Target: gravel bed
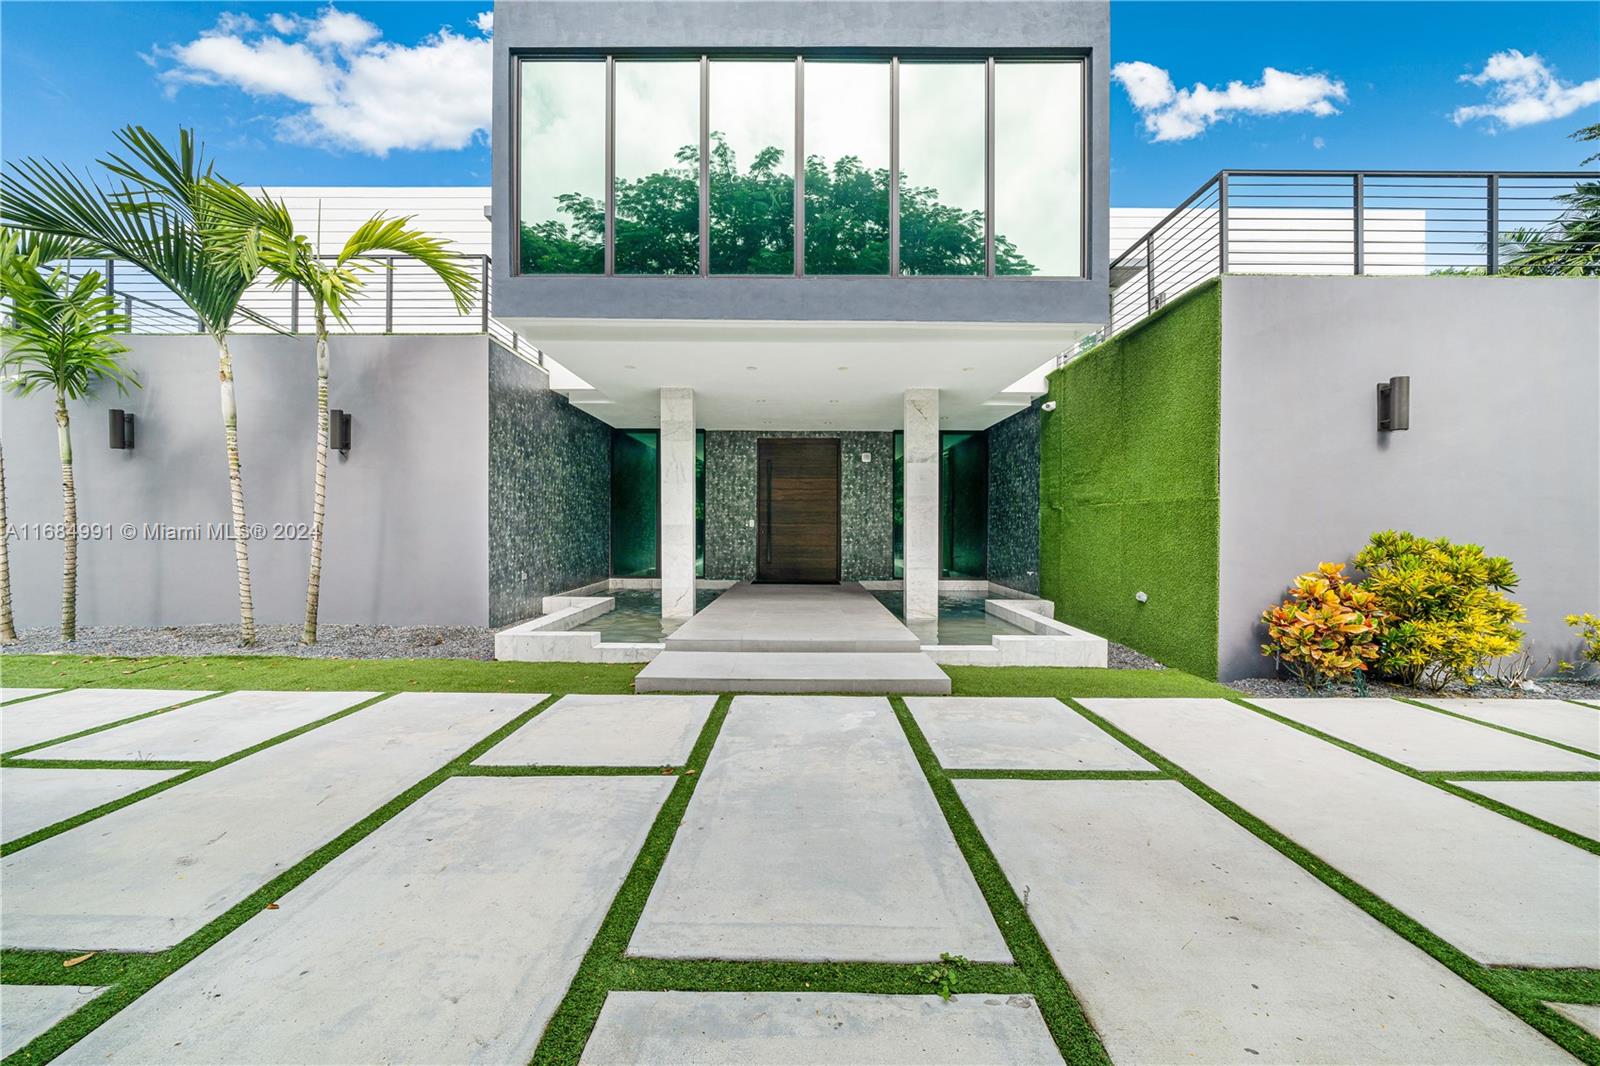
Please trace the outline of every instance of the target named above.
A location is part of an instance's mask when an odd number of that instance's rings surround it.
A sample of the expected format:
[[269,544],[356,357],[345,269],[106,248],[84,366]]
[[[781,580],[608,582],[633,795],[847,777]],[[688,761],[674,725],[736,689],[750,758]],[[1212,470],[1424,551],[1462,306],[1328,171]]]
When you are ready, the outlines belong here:
[[1164,669],[1163,664],[1148,656],[1124,645],[1108,641],[1108,667],[1114,669],[1143,670],[1157,670]]
[[57,628],[22,630],[19,642],[3,647],[4,654],[52,654],[142,657],[153,656],[258,655],[370,659],[415,658],[493,659],[493,630],[477,627],[404,627],[320,624],[317,644],[306,648],[299,643],[300,626],[283,625],[257,626],[258,643],[249,647],[239,646],[237,625],[206,625],[163,627],[79,627],[77,640],[69,645],[60,641]]
[[[1600,704],[1600,679],[1555,678],[1534,680],[1537,690],[1509,687],[1488,681],[1469,687],[1453,684],[1438,692],[1375,681],[1368,683],[1365,695],[1372,697],[1399,697],[1425,701],[1430,698],[1516,698],[1577,700]],[[1248,678],[1225,683],[1243,694],[1264,698],[1323,697],[1358,697],[1364,695],[1353,685],[1336,685],[1318,692],[1310,692],[1298,681],[1291,678]]]

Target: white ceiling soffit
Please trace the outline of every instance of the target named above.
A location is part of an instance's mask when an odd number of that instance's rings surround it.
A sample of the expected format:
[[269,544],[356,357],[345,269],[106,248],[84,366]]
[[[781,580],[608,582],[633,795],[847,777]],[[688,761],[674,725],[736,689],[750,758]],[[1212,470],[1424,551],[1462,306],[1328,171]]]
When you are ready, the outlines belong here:
[[1022,408],[1041,390],[1039,370],[1095,328],[1095,324],[729,322],[592,319],[506,319],[509,325],[589,386],[564,389],[576,404],[617,428],[646,428],[658,425],[658,389],[669,386],[694,388],[696,426],[709,429],[788,430],[889,430],[901,426],[903,391],[914,386],[941,389],[941,426],[951,429],[983,429]]

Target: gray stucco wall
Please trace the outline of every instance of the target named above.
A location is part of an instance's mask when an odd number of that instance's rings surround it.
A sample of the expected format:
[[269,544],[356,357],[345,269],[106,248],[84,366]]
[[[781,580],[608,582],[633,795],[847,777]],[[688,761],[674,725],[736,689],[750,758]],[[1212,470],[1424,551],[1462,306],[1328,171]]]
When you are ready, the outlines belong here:
[[[1325,560],[1347,560],[1375,529],[1396,528],[1473,543],[1511,559],[1522,580],[1513,597],[1527,608],[1526,635],[1538,666],[1548,657],[1572,659],[1575,642],[1561,617],[1600,605],[1600,279],[1239,277],[1222,282],[1221,551],[1219,665],[1224,679],[1268,673],[1271,662],[1259,654],[1258,616],[1280,597],[1291,578]],[[1383,434],[1376,429],[1375,385],[1396,375],[1411,376],[1411,429]]]
[[[581,317],[788,320],[851,320],[1098,323],[1106,320],[1108,299],[1110,4],[1097,0],[665,0],[645,4],[626,0],[496,0],[494,36],[493,185],[494,312],[502,318]],[[690,52],[745,49],[811,50],[834,49],[998,51],[1032,49],[1087,57],[1087,278],[1076,279],[1022,278],[883,278],[551,277],[514,276],[516,217],[512,175],[515,150],[512,56],[517,51],[682,49]]]
[[987,431],[989,467],[987,540],[988,580],[1020,591],[1037,593],[1039,589],[1040,531],[1040,448],[1041,414],[1037,404],[994,425]]
[[[707,431],[705,437],[705,578],[713,580],[751,580],[756,576],[757,442],[762,438],[793,437],[838,437],[841,443],[841,579],[845,581],[893,579],[892,511],[893,495],[893,432],[789,432]],[[869,463],[860,460],[863,453],[871,456]]]
[[[483,336],[360,336],[333,340],[331,404],[353,414],[353,447],[348,457],[331,454],[320,618],[327,623],[485,624],[488,615],[487,546],[487,351]],[[80,523],[109,525],[112,534],[80,543],[80,625],[226,623],[238,619],[233,549],[229,540],[163,541],[146,535],[146,522],[185,526],[227,523],[230,513],[213,344],[202,336],[137,336],[128,360],[145,385],[125,398],[108,389],[72,409]],[[249,519],[266,526],[269,537],[251,543],[253,594],[259,623],[297,623],[303,615],[308,548],[304,539],[271,537],[274,524],[309,523],[315,426],[314,367],[310,337],[233,337],[244,486]],[[52,401],[39,394],[22,399],[7,393],[0,400],[10,521],[14,529],[62,520]],[[15,612],[23,627],[55,625],[60,613],[60,544],[17,535],[10,542]],[[106,409],[121,407],[136,415],[136,450],[108,449]],[[136,527],[131,541],[120,533],[125,522]]]
[[572,406],[565,396],[549,390],[547,373],[496,344],[490,344],[488,374],[489,456],[489,624],[498,626],[538,615],[541,598],[607,578],[610,559],[611,427]]

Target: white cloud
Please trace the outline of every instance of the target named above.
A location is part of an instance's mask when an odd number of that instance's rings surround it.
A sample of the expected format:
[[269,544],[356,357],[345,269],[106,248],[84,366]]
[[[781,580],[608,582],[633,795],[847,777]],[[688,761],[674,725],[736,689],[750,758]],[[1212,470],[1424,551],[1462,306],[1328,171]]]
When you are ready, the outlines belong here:
[[1489,87],[1489,103],[1459,107],[1451,115],[1457,126],[1481,118],[1513,128],[1565,117],[1584,107],[1600,102],[1600,77],[1576,84],[1561,81],[1540,56],[1511,49],[1490,56],[1481,72],[1475,75],[1462,75],[1458,80],[1463,83]]
[[1339,113],[1335,103],[1348,99],[1344,83],[1323,74],[1298,74],[1265,67],[1260,80],[1252,86],[1236,80],[1219,89],[1197,83],[1192,87],[1176,89],[1167,70],[1144,62],[1123,62],[1112,67],[1111,76],[1123,85],[1154,141],[1180,141],[1197,137],[1213,124],[1231,119],[1236,115],[1273,115],[1301,113],[1324,117]]
[[1326,140],[1320,136],[1312,138],[1312,145],[1315,150],[1323,150],[1326,146]]
[[383,156],[394,150],[460,149],[486,133],[491,119],[491,12],[480,13],[473,21],[478,34],[463,35],[446,27],[410,46],[382,40],[380,28],[362,17],[328,6],[313,18],[275,13],[259,19],[227,13],[195,40],[160,50],[159,56],[171,64],[161,75],[173,90],[184,84],[233,87],[258,97],[278,98],[301,106],[276,121],[279,139],[348,149]]

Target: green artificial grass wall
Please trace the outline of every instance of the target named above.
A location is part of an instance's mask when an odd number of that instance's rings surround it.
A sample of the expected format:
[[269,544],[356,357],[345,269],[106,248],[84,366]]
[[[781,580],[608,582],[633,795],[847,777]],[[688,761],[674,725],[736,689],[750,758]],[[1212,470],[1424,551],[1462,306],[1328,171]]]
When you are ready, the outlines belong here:
[[1055,603],[1057,618],[1148,654],[1166,664],[1208,678],[1217,677],[1221,312],[1220,287],[1214,280],[1186,294],[1144,321],[1051,374],[1048,393],[1056,408],[1042,417],[1040,578],[1041,594]]

